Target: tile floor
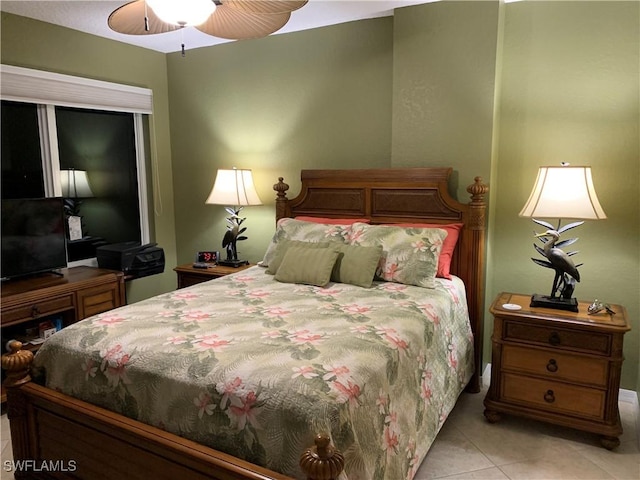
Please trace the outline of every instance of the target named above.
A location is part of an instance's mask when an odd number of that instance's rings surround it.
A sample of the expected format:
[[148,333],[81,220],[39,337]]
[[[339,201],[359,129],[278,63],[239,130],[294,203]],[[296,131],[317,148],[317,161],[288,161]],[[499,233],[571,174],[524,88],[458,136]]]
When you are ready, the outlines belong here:
[[638,404],[620,400],[619,405],[624,432],[620,439],[622,444],[612,452],[600,447],[597,435],[535,421],[504,415],[499,423],[491,424],[485,421],[483,401],[487,388],[486,384],[482,392],[475,394],[463,394],[443,427],[417,474],[415,480],[445,479],[450,480],[507,480],[539,479],[543,480],[594,479],[640,480],[640,458]]
[[[620,439],[622,444],[614,451],[609,451],[599,446],[597,436],[546,424],[505,415],[499,424],[489,424],[483,417],[483,401],[487,386],[480,394],[463,394],[437,438],[416,476],[416,480],[448,479],[453,480],[518,480],[522,479],[559,480],[602,480],[607,479],[640,480],[640,454],[637,411],[639,406],[635,403],[620,401],[620,410],[624,431]],[[8,421],[4,413],[0,419],[2,469],[0,476],[2,480],[13,480],[13,475],[4,470],[4,461],[11,458],[11,451]]]

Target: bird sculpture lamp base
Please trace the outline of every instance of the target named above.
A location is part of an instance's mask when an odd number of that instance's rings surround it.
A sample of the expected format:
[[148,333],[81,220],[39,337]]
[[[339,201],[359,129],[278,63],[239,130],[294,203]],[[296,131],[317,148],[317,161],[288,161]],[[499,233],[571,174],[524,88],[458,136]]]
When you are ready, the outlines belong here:
[[532,294],[530,307],[547,308],[569,311],[578,312],[578,302],[576,298],[570,298],[568,299],[537,294]]
[[229,259],[225,260],[221,260],[217,262],[218,265],[223,266],[227,266],[237,268],[242,266],[249,265],[249,261],[245,260],[238,260]]

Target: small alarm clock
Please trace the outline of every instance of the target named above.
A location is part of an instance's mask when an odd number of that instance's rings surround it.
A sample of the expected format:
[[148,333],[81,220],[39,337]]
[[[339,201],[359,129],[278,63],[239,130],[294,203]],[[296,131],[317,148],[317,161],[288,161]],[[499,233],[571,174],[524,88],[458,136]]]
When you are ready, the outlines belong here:
[[199,251],[196,256],[196,262],[213,263],[217,263],[217,262],[219,258],[219,252],[217,251]]

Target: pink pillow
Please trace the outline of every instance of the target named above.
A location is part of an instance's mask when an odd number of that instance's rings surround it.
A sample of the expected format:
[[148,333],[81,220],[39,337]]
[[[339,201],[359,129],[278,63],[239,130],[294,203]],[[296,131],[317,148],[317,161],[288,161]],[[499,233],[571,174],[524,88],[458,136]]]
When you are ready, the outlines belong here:
[[460,231],[463,226],[463,223],[455,223],[451,224],[392,224],[394,225],[412,228],[439,228],[447,231],[447,236],[443,242],[443,246],[438,259],[438,264],[436,276],[442,278],[451,279],[450,268],[453,252],[457,243]]
[[297,220],[310,222],[315,223],[329,224],[342,225],[350,225],[357,222],[362,223],[370,223],[370,219],[362,218],[354,218],[356,219],[348,218],[326,218],[320,217],[302,216],[298,216],[294,218]]

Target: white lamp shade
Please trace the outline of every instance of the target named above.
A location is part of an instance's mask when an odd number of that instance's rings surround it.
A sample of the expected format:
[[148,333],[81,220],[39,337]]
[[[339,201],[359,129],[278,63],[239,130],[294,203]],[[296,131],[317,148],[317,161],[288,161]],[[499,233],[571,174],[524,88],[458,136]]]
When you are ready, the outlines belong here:
[[217,5],[211,0],[146,0],[147,4],[162,21],[172,24],[182,26],[190,26],[199,25],[205,22],[215,9]]
[[535,185],[527,202],[518,215],[524,217],[536,217],[578,219],[603,219],[607,217],[600,204],[595,191],[592,179],[591,168],[586,166],[569,166],[549,167],[540,167]]
[[230,205],[237,206],[260,205],[262,204],[255,188],[252,176],[252,171],[248,169],[237,169],[218,169],[213,188],[206,201],[205,204]]
[[62,192],[62,196],[66,198],[84,198],[93,197],[94,195],[90,187],[86,171],[70,169],[72,170],[60,170]]

